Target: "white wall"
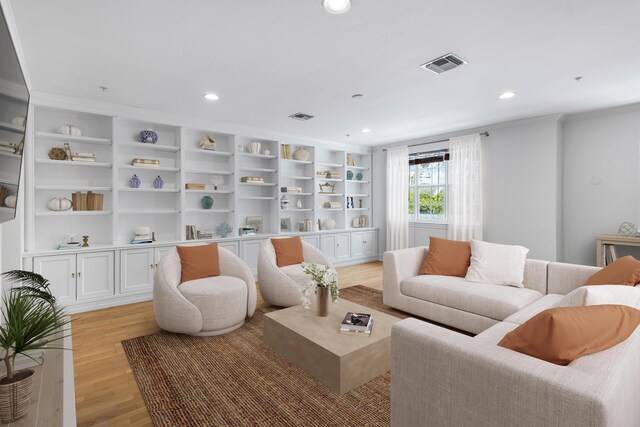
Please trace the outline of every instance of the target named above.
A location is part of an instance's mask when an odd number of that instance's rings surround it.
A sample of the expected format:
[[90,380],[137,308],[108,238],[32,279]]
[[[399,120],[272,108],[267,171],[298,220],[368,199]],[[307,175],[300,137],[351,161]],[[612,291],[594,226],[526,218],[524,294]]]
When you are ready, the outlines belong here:
[[597,234],[617,234],[619,224],[625,221],[640,224],[640,104],[625,108],[621,108],[574,116],[567,119],[563,125],[564,159],[563,218],[564,226],[563,239],[564,243],[563,256],[564,261],[583,264],[595,264],[596,252],[595,240]]

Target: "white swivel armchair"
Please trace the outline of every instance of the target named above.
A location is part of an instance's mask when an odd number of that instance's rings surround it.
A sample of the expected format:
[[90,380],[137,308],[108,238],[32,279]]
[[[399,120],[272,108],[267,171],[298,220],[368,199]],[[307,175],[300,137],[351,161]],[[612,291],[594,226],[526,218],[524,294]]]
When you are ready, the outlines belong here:
[[[263,243],[260,249],[258,260],[258,280],[261,295],[265,302],[269,304],[284,307],[288,307],[302,304],[302,290],[305,285],[309,283],[309,277],[304,274],[301,264],[290,265],[282,268],[277,266],[275,250],[270,239]],[[331,262],[326,255],[309,243],[302,241],[303,253],[304,262],[329,266],[332,271],[337,274]]]
[[247,318],[253,315],[256,305],[256,285],[249,267],[233,253],[219,246],[219,258],[220,276],[210,277],[180,283],[182,270],[180,258],[175,248],[162,258],[155,273],[153,296],[153,303],[156,322],[164,330],[198,336],[205,336],[225,334],[241,327]]

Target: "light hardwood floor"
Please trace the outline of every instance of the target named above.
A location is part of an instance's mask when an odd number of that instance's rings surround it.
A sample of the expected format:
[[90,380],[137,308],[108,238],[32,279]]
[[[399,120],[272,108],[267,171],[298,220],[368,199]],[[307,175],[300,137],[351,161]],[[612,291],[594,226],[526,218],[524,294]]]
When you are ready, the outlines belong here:
[[[151,302],[140,303],[73,315],[73,348],[77,419],[78,426],[151,426],[151,421],[121,345],[121,341],[154,333],[160,330],[154,320]],[[348,267],[338,268],[341,288],[357,285],[363,285],[382,290],[382,262],[374,262]],[[258,295],[258,306],[264,305],[263,301]]]

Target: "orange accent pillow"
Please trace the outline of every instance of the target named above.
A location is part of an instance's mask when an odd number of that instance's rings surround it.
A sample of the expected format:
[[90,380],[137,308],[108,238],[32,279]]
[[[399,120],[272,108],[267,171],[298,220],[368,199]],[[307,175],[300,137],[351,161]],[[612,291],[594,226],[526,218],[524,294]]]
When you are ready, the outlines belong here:
[[567,365],[572,361],[582,356],[602,351],[626,340],[635,330],[640,323],[640,310],[631,307],[620,305],[595,305],[592,306],[552,308],[538,314],[506,335],[498,344],[499,346],[559,365]]
[[193,280],[220,275],[219,260],[219,255],[218,244],[206,244],[208,245],[188,246],[177,246],[177,250],[180,258],[182,270],[181,283]]
[[430,244],[421,268],[420,274],[427,275],[436,275],[465,277],[470,264],[471,252],[471,247],[470,242],[450,240],[434,237],[430,237]]
[[278,267],[283,267],[298,264],[304,262],[302,242],[299,236],[287,238],[270,239],[274,248],[276,256],[276,262]]
[[599,285],[616,284],[634,286],[640,282],[640,262],[629,255],[618,259],[605,267],[588,278],[584,285]]

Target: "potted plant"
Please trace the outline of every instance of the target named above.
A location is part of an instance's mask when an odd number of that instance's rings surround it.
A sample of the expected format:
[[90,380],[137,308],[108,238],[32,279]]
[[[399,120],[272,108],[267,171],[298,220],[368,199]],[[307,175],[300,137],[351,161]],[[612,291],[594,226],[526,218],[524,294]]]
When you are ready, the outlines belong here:
[[335,272],[328,266],[323,266],[313,263],[302,263],[303,272],[311,278],[309,286],[317,296],[317,309],[316,314],[321,317],[325,317],[328,316],[328,298],[330,293],[332,302],[337,302],[339,299],[339,290]]
[[22,354],[38,363],[27,352],[41,349],[52,348],[51,343],[64,338],[62,328],[69,323],[63,308],[56,307],[56,301],[49,288],[49,281],[36,273],[19,270],[13,270],[3,274],[12,284],[11,290],[4,294],[2,300],[2,324],[0,324],[0,346],[1,356],[6,368],[6,375],[0,379],[0,420],[4,423],[12,422],[26,415],[30,406],[34,372],[30,369],[15,371],[14,367],[16,356]]

